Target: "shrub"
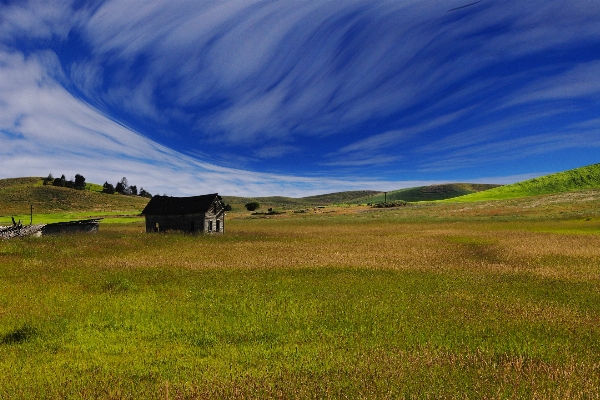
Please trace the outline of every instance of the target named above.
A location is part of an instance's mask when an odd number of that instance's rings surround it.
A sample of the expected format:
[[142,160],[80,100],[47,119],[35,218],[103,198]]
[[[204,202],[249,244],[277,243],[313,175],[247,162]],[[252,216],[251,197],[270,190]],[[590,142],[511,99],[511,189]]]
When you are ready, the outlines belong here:
[[254,211],[260,208],[260,204],[256,201],[252,201],[245,204],[245,208],[249,211]]
[[380,203],[373,204],[372,207],[377,208],[385,208],[398,207],[402,207],[406,206],[407,202],[402,200],[398,200],[396,201]]

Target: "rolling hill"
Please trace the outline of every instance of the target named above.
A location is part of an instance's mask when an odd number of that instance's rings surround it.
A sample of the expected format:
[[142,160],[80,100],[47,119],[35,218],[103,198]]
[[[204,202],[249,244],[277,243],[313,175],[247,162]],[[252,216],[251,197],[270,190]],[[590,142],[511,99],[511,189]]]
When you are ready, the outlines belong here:
[[240,208],[246,203],[253,200],[257,201],[264,207],[286,208],[323,206],[339,204],[355,204],[382,203],[386,197],[388,201],[404,200],[408,202],[429,201],[439,200],[453,198],[497,187],[500,185],[488,184],[456,183],[444,184],[401,189],[387,192],[387,197],[383,192],[371,191],[353,191],[341,192],[298,198],[293,198],[278,196],[249,198],[243,197],[223,196],[224,201]]
[[[42,214],[69,212],[107,213],[124,212],[133,215],[142,211],[149,199],[136,196],[111,195],[100,193],[100,185],[88,184],[88,190],[77,190],[48,185],[44,187],[42,178],[34,177],[0,179],[0,217],[15,215],[28,215],[32,204],[35,213]],[[427,201],[468,202],[506,199],[568,192],[586,189],[600,189],[600,163],[548,175],[509,185],[502,186],[485,184],[455,183],[409,188],[387,192],[387,201],[403,200],[409,202]],[[263,209],[270,207],[286,209],[344,204],[377,203],[384,201],[384,193],[366,190],[341,192],[298,198],[278,196],[253,198],[245,197],[223,196],[223,200],[233,206],[235,211],[245,211],[243,205],[253,199],[261,203]]]
[[246,203],[254,200],[260,202],[262,209],[264,206],[287,209],[287,208],[324,206],[338,204],[351,204],[364,203],[369,198],[381,192],[365,190],[366,191],[350,191],[311,196],[300,198],[293,198],[280,196],[260,197],[245,197],[223,196],[223,200],[227,203],[234,205],[242,206]]
[[34,213],[48,213],[85,211],[86,212],[113,212],[118,211],[139,212],[147,205],[148,199],[136,196],[110,195],[101,193],[95,190],[78,190],[50,185],[44,186],[42,178],[34,177],[26,177],[22,178],[0,179],[0,216],[22,215],[29,214],[31,204],[34,208]]
[[451,184],[443,184],[418,187],[403,189],[387,192],[387,196],[381,193],[367,199],[366,200],[367,203],[382,203],[386,198],[389,203],[389,201],[397,201],[401,200],[409,202],[428,201],[432,201],[453,198],[490,189],[500,185],[484,184],[456,183]]
[[503,186],[446,200],[448,202],[467,202],[496,200],[525,197],[568,192],[587,189],[600,189],[600,163],[535,178],[513,184]]

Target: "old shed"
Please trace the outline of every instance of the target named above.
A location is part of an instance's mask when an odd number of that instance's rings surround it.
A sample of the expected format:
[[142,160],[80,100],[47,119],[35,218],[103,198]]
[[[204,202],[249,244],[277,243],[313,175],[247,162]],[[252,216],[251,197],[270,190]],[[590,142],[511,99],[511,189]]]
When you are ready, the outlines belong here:
[[198,196],[186,197],[154,196],[150,201],[142,212],[145,217],[146,223],[146,232],[163,232],[173,230],[196,233],[224,233],[224,205],[220,196],[216,193]]

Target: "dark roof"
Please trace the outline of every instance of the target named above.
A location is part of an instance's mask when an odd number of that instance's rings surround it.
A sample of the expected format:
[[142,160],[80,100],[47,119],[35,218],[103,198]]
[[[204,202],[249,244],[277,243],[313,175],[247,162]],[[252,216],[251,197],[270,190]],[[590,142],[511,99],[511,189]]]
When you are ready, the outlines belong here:
[[173,215],[196,214],[206,213],[215,201],[221,201],[221,197],[217,193],[204,195],[189,197],[187,197],[153,196],[141,214],[144,215]]

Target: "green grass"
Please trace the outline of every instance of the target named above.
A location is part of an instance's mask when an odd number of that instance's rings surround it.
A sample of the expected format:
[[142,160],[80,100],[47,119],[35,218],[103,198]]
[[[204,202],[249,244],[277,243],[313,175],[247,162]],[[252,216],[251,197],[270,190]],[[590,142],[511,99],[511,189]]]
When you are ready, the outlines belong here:
[[505,203],[512,214],[498,221],[485,203],[469,209],[455,204],[407,207],[397,210],[358,209],[354,214],[287,215],[272,219],[240,218],[226,222],[226,235],[144,234],[142,223],[101,225],[99,234],[54,236],[0,241],[0,398],[508,398],[594,398],[600,389],[600,216],[597,212],[600,196],[594,192],[572,202],[572,215],[561,214],[567,205],[552,197],[532,214],[530,199]]
[[[21,296],[22,308],[55,310],[42,319],[28,313],[29,322],[9,321],[4,340],[2,376],[18,379],[1,383],[9,398],[23,388],[34,397],[59,397],[87,393],[91,397],[115,395],[125,397],[157,397],[166,381],[174,393],[202,394],[215,388],[233,395],[235,387],[253,397],[276,396],[275,386],[289,395],[339,396],[414,395],[455,395],[479,388],[490,394],[507,379],[516,381],[516,386],[502,388],[508,394],[534,395],[535,389],[515,365],[520,362],[532,371],[528,374],[541,389],[552,390],[552,386],[595,382],[585,374],[595,371],[585,363],[598,362],[598,330],[589,316],[576,330],[542,316],[533,321],[525,316],[531,312],[549,313],[567,304],[572,311],[563,316],[573,323],[581,315],[598,315],[598,291],[595,285],[578,285],[531,279],[503,279],[494,275],[474,280],[472,276],[410,272],[366,271],[333,268],[273,271],[172,271],[161,268],[150,270],[96,273],[97,282],[71,276],[61,295],[38,293],[36,305]],[[531,372],[560,371],[564,364],[580,365],[582,370],[552,383],[549,375],[533,376]],[[569,304],[576,297],[580,306]],[[494,297],[504,298],[498,305]]]
[[589,189],[596,189],[600,188],[600,164],[596,164],[540,177],[509,185],[499,187],[476,193],[470,194],[446,201],[456,202],[469,202],[507,199],[542,195],[547,194],[561,193]]
[[103,185],[92,183],[86,183],[86,190],[87,190],[100,193],[103,191]]
[[61,222],[65,222],[77,220],[94,219],[103,219],[103,224],[108,223],[118,223],[139,222],[144,220],[144,217],[132,212],[131,214],[126,212],[115,211],[113,212],[67,212],[59,213],[33,214],[33,221],[31,221],[31,216],[27,214],[0,217],[0,226],[12,225],[12,217],[14,217],[16,222],[20,220],[23,225],[27,225],[31,222],[34,224],[47,224]]
[[387,199],[388,202],[401,200],[409,202],[430,201],[441,200],[456,197],[489,189],[499,185],[460,183],[445,184],[425,186],[403,189],[387,192],[387,196],[381,193],[365,199],[364,203],[382,203]]

